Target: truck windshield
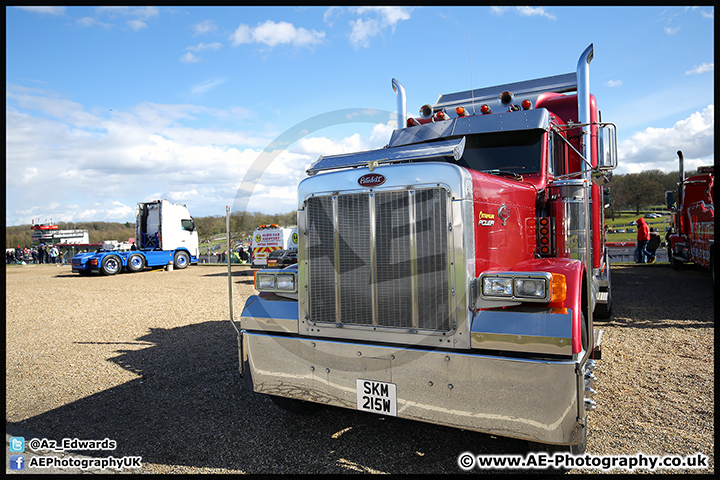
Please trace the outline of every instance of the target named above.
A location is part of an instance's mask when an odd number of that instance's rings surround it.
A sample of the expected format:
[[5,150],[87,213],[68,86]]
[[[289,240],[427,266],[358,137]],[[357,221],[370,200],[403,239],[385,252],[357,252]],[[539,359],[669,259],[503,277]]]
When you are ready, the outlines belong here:
[[537,173],[541,171],[542,148],[542,141],[545,131],[541,129],[534,129],[525,131],[496,132],[471,135],[467,135],[464,153],[458,164],[466,168],[490,173],[494,171],[527,174]]

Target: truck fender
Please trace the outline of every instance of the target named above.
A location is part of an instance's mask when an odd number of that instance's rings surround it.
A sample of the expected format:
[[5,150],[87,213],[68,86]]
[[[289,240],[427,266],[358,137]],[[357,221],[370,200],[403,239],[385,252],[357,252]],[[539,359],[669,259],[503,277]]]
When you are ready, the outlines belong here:
[[541,272],[558,273],[564,275],[566,279],[567,294],[562,306],[550,305],[556,308],[568,308],[572,313],[572,353],[579,353],[582,349],[582,326],[583,318],[588,319],[588,304],[586,290],[587,280],[584,265],[581,261],[564,258],[547,258],[545,259],[534,259],[521,262],[513,267],[513,271]]

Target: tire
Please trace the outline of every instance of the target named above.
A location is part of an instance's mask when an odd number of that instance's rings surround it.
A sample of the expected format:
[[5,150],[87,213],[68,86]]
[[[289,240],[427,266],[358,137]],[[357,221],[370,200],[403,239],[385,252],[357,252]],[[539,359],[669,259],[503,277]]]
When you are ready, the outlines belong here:
[[278,406],[283,409],[292,413],[300,415],[311,415],[322,409],[323,405],[317,403],[272,395],[270,395],[270,399]]
[[676,270],[680,270],[683,266],[683,262],[676,259],[675,255],[673,253],[672,249],[668,249],[669,260],[672,268]]
[[133,254],[128,257],[126,268],[127,272],[137,272],[143,270],[145,267],[145,260],[142,254]]
[[110,255],[103,258],[100,269],[100,273],[104,275],[114,275],[118,273],[122,270],[122,262],[119,256],[114,255]]
[[187,252],[183,251],[177,251],[174,256],[174,268],[183,269],[187,267],[190,263],[190,257]]
[[714,249],[712,249],[710,255],[710,260],[709,264],[710,268],[713,290],[715,289],[716,281],[715,267],[714,262],[715,264],[714,255]]

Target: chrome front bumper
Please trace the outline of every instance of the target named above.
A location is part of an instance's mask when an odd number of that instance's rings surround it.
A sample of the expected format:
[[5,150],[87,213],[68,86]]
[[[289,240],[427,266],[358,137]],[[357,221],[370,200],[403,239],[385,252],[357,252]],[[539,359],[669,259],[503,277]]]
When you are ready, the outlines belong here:
[[404,418],[543,443],[568,445],[581,443],[583,426],[578,418],[578,371],[575,361],[544,361],[435,350],[372,345],[341,341],[300,338],[281,334],[251,332],[242,330],[241,358],[246,388],[261,393],[317,402],[352,409],[356,408],[356,380],[363,379],[392,383],[397,386],[397,416]]

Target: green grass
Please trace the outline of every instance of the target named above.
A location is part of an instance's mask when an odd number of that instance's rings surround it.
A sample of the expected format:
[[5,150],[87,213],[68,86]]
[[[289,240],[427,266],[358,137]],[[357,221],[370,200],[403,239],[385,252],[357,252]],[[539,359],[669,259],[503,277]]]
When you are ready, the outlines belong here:
[[[608,233],[606,236],[606,242],[635,242],[637,238],[637,226],[629,223],[635,221],[639,218],[644,216],[649,211],[644,211],[639,214],[632,212],[623,212],[621,217],[613,219],[606,217],[605,222],[608,228],[619,229],[625,229],[626,233]],[[662,217],[651,219],[646,217],[645,219],[650,227],[655,227],[663,239],[665,234],[665,227],[670,227],[671,216],[665,213]],[[627,229],[633,229],[633,232],[627,232]]]

